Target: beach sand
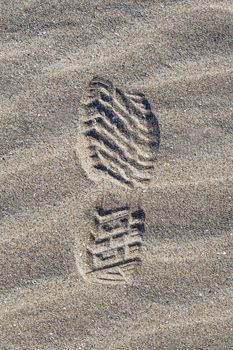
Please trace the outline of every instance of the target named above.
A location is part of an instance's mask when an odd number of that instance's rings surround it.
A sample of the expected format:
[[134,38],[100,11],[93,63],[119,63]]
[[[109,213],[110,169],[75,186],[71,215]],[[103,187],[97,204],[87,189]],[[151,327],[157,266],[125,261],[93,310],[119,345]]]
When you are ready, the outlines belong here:
[[[233,192],[233,83],[233,5],[231,0],[144,0],[95,0],[67,1],[0,0],[0,311],[0,350],[54,350],[58,349],[81,350],[233,350],[232,240],[233,236],[232,204]],[[145,94],[159,123],[160,135],[160,147],[156,151],[150,182],[144,187],[128,186],[95,169],[91,161],[82,125],[85,120],[84,102],[88,96],[90,82],[96,76],[103,77],[124,92],[135,91]],[[145,218],[139,220],[144,231],[139,256],[140,262],[127,283],[96,281],[87,271],[86,256],[91,233],[101,229],[95,218],[99,210],[110,210],[112,216],[119,207],[130,217],[134,210],[142,210]]]

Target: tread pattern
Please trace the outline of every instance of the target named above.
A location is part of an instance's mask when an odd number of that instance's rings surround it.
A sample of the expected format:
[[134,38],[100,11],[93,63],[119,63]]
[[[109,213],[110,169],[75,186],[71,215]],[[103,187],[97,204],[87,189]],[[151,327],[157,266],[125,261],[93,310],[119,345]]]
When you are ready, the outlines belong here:
[[111,82],[100,77],[96,77],[91,80],[89,87],[89,99],[87,105],[87,112],[88,118],[85,122],[85,135],[89,141],[89,147],[94,168],[108,175],[122,184],[132,187],[143,185],[149,182],[154,168],[154,163],[159,146],[160,134],[158,122],[154,114],[148,101],[143,93],[127,94],[113,86]]
[[143,210],[139,208],[135,210],[131,211],[129,206],[117,208],[108,210],[100,207],[96,208],[95,221],[96,226],[95,231],[91,233],[90,242],[89,246],[87,248],[87,255],[89,270],[86,276],[94,277],[98,282],[119,283],[128,283],[133,271],[137,265],[141,264],[141,255],[142,241],[145,229],[144,226],[145,214]]

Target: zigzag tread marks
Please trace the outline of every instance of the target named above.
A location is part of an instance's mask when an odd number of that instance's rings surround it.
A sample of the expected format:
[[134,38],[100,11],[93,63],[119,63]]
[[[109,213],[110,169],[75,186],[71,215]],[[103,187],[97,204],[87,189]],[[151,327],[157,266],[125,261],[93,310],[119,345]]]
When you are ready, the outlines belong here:
[[144,161],[137,160],[137,157],[133,157],[134,153],[131,149],[131,152],[122,145],[122,149],[121,150],[118,146],[119,144],[113,137],[109,132],[104,129],[101,129],[98,125],[93,128],[87,131],[86,136],[90,137],[99,142],[102,143],[102,146],[106,147],[112,151],[115,151],[116,155],[120,157],[122,161],[125,161],[130,164],[137,169],[142,170],[151,169],[153,166],[151,161],[142,160]]
[[82,276],[92,282],[112,284],[128,284],[132,283],[135,274],[140,271],[140,265],[142,264],[143,238],[145,231],[145,212],[141,207],[125,205],[112,208],[107,207],[97,206],[94,215],[94,225],[86,240],[85,251],[77,254],[79,264],[81,265]]
[[142,178],[142,176],[139,171],[134,171],[136,170],[131,167],[127,166],[127,163],[122,162],[118,159],[115,159],[114,156],[105,151],[106,150],[98,149],[100,150],[96,150],[96,156],[100,159],[102,164],[106,163],[111,164],[111,167],[116,170],[116,165],[118,168],[118,172],[124,174],[124,176],[129,182],[131,178],[131,181],[135,180],[141,182],[149,180],[149,174],[144,173]]
[[110,179],[114,179],[123,185],[134,187],[148,183],[154,168],[154,163],[159,145],[160,134],[158,122],[145,95],[141,93],[125,93],[110,82],[100,77],[94,77],[90,83],[89,88],[89,100],[86,106],[87,114],[87,119],[85,122],[85,135],[89,143],[90,149],[95,150],[91,156],[94,168],[100,171]]
[[141,160],[142,162],[145,161],[150,160],[148,161],[155,160],[150,157],[149,159],[147,152],[145,152],[136,144],[129,143],[129,141],[127,137],[122,133],[119,130],[116,126],[117,125],[111,124],[108,120],[108,118],[104,118],[101,116],[97,114],[94,118],[95,119],[90,119],[84,123],[88,126],[88,127],[97,125],[99,123],[105,129],[112,134],[114,134],[118,142],[123,144],[129,152],[130,152],[136,156],[139,161]]

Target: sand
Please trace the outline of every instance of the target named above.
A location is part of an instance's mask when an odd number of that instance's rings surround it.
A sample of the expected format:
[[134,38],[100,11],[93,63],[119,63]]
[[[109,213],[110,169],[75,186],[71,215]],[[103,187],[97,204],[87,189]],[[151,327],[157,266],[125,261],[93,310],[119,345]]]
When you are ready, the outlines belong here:
[[[62,349],[77,350],[138,350],[232,350],[233,343],[232,242],[233,235],[232,208],[233,184],[233,118],[233,61],[232,57],[233,5],[231,0],[179,0],[127,0],[67,1],[0,0],[0,282],[0,350],[49,350]],[[142,187],[135,184],[131,187],[94,167],[88,149],[92,142],[84,134],[83,125],[88,116],[84,105],[90,91],[90,81],[97,76],[102,77],[125,93],[135,91],[145,94],[159,123],[160,145],[156,151],[149,183]],[[87,249],[93,242],[90,235],[108,232],[100,221],[110,217],[111,224],[118,210],[123,215],[124,209],[129,223],[135,211],[141,210],[143,214],[137,219],[144,234],[136,226],[137,250],[130,255],[137,264],[124,280],[120,272],[110,281],[101,273],[109,270],[89,271],[91,262],[87,258]],[[118,262],[112,270],[122,271]],[[130,168],[131,164],[128,157],[126,166]],[[141,135],[135,127],[136,136]],[[131,153],[134,161],[136,153]]]

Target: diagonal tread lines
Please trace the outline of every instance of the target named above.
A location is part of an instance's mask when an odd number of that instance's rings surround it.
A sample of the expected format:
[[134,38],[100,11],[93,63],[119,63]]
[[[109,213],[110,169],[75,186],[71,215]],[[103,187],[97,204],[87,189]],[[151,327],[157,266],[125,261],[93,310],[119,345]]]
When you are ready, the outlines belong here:
[[87,119],[85,122],[85,135],[89,143],[89,148],[92,152],[91,156],[93,163],[93,167],[124,185],[131,187],[142,186],[149,181],[153,170],[157,151],[159,147],[160,135],[159,125],[155,114],[152,112],[150,104],[143,93],[126,93],[114,86],[111,82],[100,77],[95,77],[90,81],[89,88],[89,100],[86,106],[87,114]]

